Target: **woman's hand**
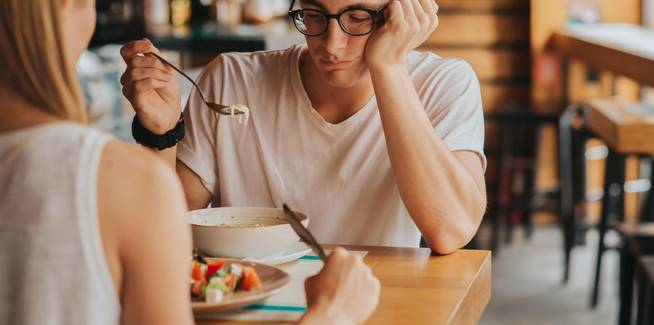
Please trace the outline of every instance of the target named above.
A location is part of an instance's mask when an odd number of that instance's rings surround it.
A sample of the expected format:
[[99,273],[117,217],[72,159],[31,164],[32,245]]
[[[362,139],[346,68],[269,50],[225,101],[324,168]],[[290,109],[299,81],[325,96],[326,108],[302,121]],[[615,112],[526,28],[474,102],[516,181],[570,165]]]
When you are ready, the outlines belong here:
[[138,119],[145,128],[156,134],[163,134],[174,128],[180,118],[181,108],[181,99],[179,83],[173,74],[173,69],[147,53],[155,53],[159,54],[159,50],[147,39],[127,43],[121,49],[121,54],[127,66],[127,70],[121,77],[122,91],[124,95],[130,102],[136,113]]
[[380,284],[378,280],[372,273],[369,267],[365,265],[359,257],[350,254],[342,248],[338,248],[329,256],[323,269],[315,276],[308,278],[305,283],[308,310],[300,324],[359,324],[366,320],[375,309],[378,303],[380,291]]
[[434,0],[395,0],[388,5],[384,12],[384,23],[376,28],[367,42],[365,53],[366,62],[371,69],[392,65],[405,67],[408,52],[420,46],[438,26],[438,6]]

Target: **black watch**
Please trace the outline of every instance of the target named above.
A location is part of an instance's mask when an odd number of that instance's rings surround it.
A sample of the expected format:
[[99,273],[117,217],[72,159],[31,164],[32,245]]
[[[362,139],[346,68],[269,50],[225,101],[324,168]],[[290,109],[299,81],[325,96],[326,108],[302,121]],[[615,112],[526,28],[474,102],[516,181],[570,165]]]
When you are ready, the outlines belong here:
[[161,135],[154,134],[143,126],[135,115],[132,124],[132,134],[137,143],[147,147],[159,149],[160,151],[174,146],[184,138],[185,131],[184,117],[182,113],[179,120],[174,128]]

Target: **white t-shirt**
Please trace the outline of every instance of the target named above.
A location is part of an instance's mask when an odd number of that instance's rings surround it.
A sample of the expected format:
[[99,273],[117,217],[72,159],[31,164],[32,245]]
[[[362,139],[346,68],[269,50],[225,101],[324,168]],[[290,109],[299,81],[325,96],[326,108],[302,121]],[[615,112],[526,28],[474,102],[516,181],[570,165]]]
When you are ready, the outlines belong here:
[[[186,111],[187,134],[178,147],[178,159],[200,176],[207,189],[215,195],[217,206],[256,206],[279,207],[284,203],[310,217],[310,229],[321,243],[418,247],[420,233],[402,202],[391,167],[376,101],[374,97],[355,114],[339,124],[328,123],[313,108],[303,86],[299,71],[299,57],[306,47],[298,45],[285,50],[248,53],[222,54],[209,64],[199,77],[199,84],[209,99],[225,104],[245,104],[252,110],[248,125],[240,125],[228,116],[219,116],[203,105],[197,93],[191,95]],[[483,113],[478,80],[468,64],[458,59],[443,59],[432,53],[411,52],[408,57],[409,72],[436,132],[451,150],[468,150],[478,153],[485,168],[483,149],[484,134]]]

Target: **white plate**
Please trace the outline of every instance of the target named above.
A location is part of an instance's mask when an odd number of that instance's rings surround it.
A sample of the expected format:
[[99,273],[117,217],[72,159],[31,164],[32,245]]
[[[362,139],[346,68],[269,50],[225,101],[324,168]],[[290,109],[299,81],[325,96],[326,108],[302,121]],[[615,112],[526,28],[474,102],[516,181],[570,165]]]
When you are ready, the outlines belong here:
[[271,265],[276,265],[285,263],[296,260],[310,253],[311,249],[307,245],[302,242],[296,242],[295,244],[283,251],[279,253],[261,258],[255,259],[246,259],[248,260],[252,260],[256,262]]

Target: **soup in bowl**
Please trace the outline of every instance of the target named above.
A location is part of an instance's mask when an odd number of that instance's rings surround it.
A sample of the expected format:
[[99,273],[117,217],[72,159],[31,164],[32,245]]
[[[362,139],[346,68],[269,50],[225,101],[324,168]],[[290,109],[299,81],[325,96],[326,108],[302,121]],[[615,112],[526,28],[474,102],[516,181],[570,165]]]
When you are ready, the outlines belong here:
[[[187,212],[187,223],[191,225],[193,238],[193,246],[208,256],[239,258],[260,258],[272,255],[283,251],[297,242],[299,238],[285,218],[283,210],[276,208],[250,207],[223,207],[203,209]],[[307,216],[302,213],[296,212],[304,226],[308,226],[309,220]]]

